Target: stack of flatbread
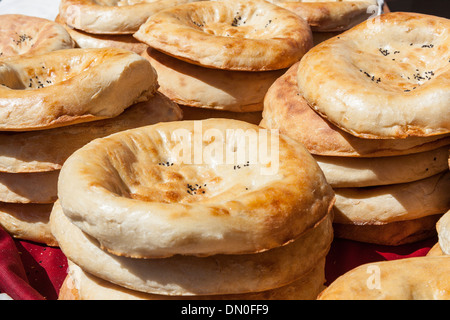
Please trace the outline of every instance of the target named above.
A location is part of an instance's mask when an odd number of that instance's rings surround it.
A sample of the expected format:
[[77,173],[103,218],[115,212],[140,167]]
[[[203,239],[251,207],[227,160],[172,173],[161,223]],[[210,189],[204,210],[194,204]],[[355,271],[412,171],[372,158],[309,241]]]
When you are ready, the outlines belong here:
[[382,11],[384,1],[376,0],[342,0],[338,1],[334,0],[299,0],[295,1],[289,0],[267,0],[270,2],[287,9],[295,13],[307,21],[311,28],[313,33],[313,40],[315,45],[340,33],[372,17],[379,15]]
[[74,49],[72,40],[64,28],[54,22],[38,18],[19,15],[0,15],[1,24],[0,97],[0,225],[16,238],[30,240],[51,245],[57,245],[47,223],[53,204],[57,199],[57,184],[60,168],[71,153],[93,139],[122,130],[169,120],[179,120],[182,115],[181,110],[167,98],[156,92],[157,86],[156,75],[147,61],[134,53],[116,49]]
[[[178,299],[314,299],[324,286],[325,259],[333,239],[332,218],[333,192],[316,161],[302,145],[289,138],[276,135],[268,136],[268,140],[279,138],[279,146],[271,151],[279,151],[279,168],[273,160],[269,163],[236,161],[221,163],[210,153],[204,153],[203,162],[190,162],[197,156],[183,154],[179,149],[194,148],[191,139],[174,140],[174,132],[196,135],[200,123],[204,132],[216,133],[200,140],[210,145],[231,130],[254,131],[256,135],[261,128],[247,122],[228,119],[206,119],[208,120],[166,122],[121,132],[91,142],[74,152],[62,166],[58,187],[58,198],[50,217],[51,230],[70,263],[69,273],[60,292],[60,299],[140,299],[155,300]],[[233,144],[227,140],[218,146],[229,148]],[[257,147],[265,146],[267,141],[258,139]],[[271,174],[264,173],[265,169],[277,169]],[[247,144],[247,151],[256,146]]]
[[336,193],[334,228],[336,236],[359,241],[390,245],[395,245],[417,241],[436,234],[436,221],[450,208],[450,175],[448,169],[450,118],[449,108],[450,94],[447,84],[450,78],[449,56],[450,34],[450,22],[446,19],[411,13],[388,13],[365,22],[335,37],[323,42],[311,50],[270,88],[265,99],[262,126],[279,130],[304,144],[315,157]]
[[105,1],[83,0],[61,0],[59,9],[59,13],[55,20],[57,22],[64,26],[72,37],[79,48],[96,48],[113,47],[126,49],[141,54],[147,47],[147,45],[139,41],[132,36],[145,21],[153,14],[163,9],[185,3],[196,1],[197,0],[159,0],[155,1],[137,0],[111,0]]
[[256,123],[260,122],[264,96],[271,84],[312,47],[312,35],[310,27],[304,19],[290,11],[265,1],[223,0],[225,1],[199,1],[169,8],[152,15],[133,36],[150,47],[143,54],[155,68],[159,74],[160,91],[179,104],[183,109],[186,119],[203,119],[213,117],[232,118]]

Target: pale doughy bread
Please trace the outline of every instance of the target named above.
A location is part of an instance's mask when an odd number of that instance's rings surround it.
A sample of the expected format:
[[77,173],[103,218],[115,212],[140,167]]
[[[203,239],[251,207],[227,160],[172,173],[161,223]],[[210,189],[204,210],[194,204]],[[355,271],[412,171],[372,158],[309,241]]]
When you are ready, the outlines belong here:
[[22,131],[43,129],[108,118],[116,117],[132,104],[148,100],[155,92],[157,88],[157,75],[149,62],[135,53],[120,49],[107,48],[103,49],[70,49],[54,51],[46,54],[23,57],[13,57],[2,59],[0,65],[0,131]]
[[63,27],[52,21],[42,18],[16,14],[0,15],[0,32],[1,36],[0,43],[0,59],[6,57],[20,55],[29,55],[40,54],[63,49],[69,49],[74,47],[74,42],[69,34]]
[[346,30],[362,22],[375,14],[378,8],[376,0],[343,0],[339,1],[335,0],[267,0],[270,2],[294,12],[306,20],[313,31],[321,31],[319,32]]
[[140,25],[146,21],[148,17],[161,10],[166,8],[184,3],[190,2],[190,0],[61,0],[59,10],[59,14],[61,18],[68,26],[91,33],[104,34],[131,34],[137,31]]
[[244,121],[257,125],[261,122],[262,118],[262,112],[238,112],[224,111],[211,109],[201,108],[186,106],[181,105],[180,107],[183,112],[183,120],[203,120],[211,118],[220,118],[233,119],[237,120]]
[[182,111],[176,104],[160,93],[156,93],[150,100],[136,104],[128,108],[118,117],[46,130],[27,132],[0,132],[0,172],[22,173],[60,170],[64,162],[73,152],[92,140],[120,131],[165,121],[174,121],[182,119]]
[[324,267],[325,259],[323,259],[314,269],[299,279],[288,285],[270,290],[261,292],[255,292],[240,294],[216,295],[192,296],[171,296],[150,294],[128,289],[101,279],[85,272],[73,262],[69,261],[69,271],[60,289],[59,293],[58,300],[315,300],[320,292],[324,289],[325,278],[324,271]]
[[412,182],[392,185],[361,188],[334,188],[336,195],[336,200],[334,208],[336,223],[365,225],[366,224],[383,224],[391,222],[415,219],[435,214],[441,214],[450,209],[450,199],[448,195],[448,190],[450,190],[450,172],[447,171],[428,178]]
[[448,90],[450,78],[450,20],[434,16],[413,13],[393,12],[366,21],[336,37],[323,42],[313,48],[302,58],[298,71],[298,86],[300,92],[314,109],[338,127],[356,136],[364,138],[404,138],[410,136],[427,136],[450,133],[450,91]]
[[338,278],[332,283],[319,295],[318,300],[450,300],[450,294],[450,257],[446,256],[438,256],[436,257],[418,257],[370,263],[359,266],[349,271]]
[[450,255],[450,210],[448,210],[437,223],[436,227],[438,234],[438,242],[440,247],[445,254]]
[[320,116],[310,108],[298,89],[296,76],[299,63],[296,63],[269,88],[264,101],[263,118],[261,126],[272,129],[278,129],[281,134],[285,134],[304,144],[311,153],[316,155],[352,157],[371,157],[403,155],[435,149],[450,143],[450,135],[427,137],[411,137],[403,139],[364,139],[356,137],[336,127]]
[[188,63],[165,54],[154,49],[149,48],[141,55],[145,58],[148,59],[157,72],[158,76],[159,90],[172,100],[179,104],[195,107],[236,112],[251,112],[262,111],[264,97],[268,89],[277,78],[283,74],[285,70],[265,71],[257,72],[224,70],[212,69]]
[[224,1],[202,1],[190,3],[170,8],[159,12],[150,17],[139,29],[134,35],[139,40],[154,48],[188,62],[212,68],[247,71],[260,71],[280,69],[286,68],[298,61],[313,46],[311,29],[304,19],[289,11],[265,1],[243,0],[226,0]]
[[[183,121],[167,122],[125,131],[92,141],[72,154],[63,165],[58,182],[58,196],[65,214],[81,229],[98,240],[105,249],[120,255],[135,257],[166,257],[176,254],[208,255],[222,253],[231,254],[259,252],[291,242],[325,216],[333,205],[334,195],[317,163],[303,146],[289,138],[242,121],[226,119],[209,119],[200,121]],[[254,158],[258,154],[266,153],[267,157]]]
[[53,204],[26,204],[4,203],[0,202],[0,224],[13,238],[32,241],[45,244],[51,246],[59,246],[53,235],[50,228],[49,219],[52,210]]
[[445,255],[440,247],[439,243],[435,243],[437,244],[433,245],[426,255],[427,256],[440,256]]
[[415,219],[394,222],[378,225],[373,225],[367,224],[361,225],[336,223],[333,225],[334,229],[335,238],[342,238],[357,241],[382,245],[397,246],[416,242],[436,236],[436,223],[443,214],[438,214]]
[[57,199],[57,182],[59,174],[59,171],[47,171],[49,172],[33,173],[0,173],[0,202],[15,203],[54,203]]
[[181,296],[220,294],[231,294],[263,291],[284,286],[302,277],[312,270],[327,254],[333,239],[332,220],[332,215],[328,215],[314,227],[306,231],[302,236],[292,243],[260,253],[239,255],[214,255],[206,257],[196,257],[188,255],[176,255],[168,258],[152,259],[135,259],[111,254],[101,249],[98,242],[84,233],[67,219],[57,200],[50,217],[51,230],[65,256],[87,272],[105,280],[130,289],[148,293]]
[[440,148],[424,152],[400,156],[369,158],[339,157],[321,156],[314,155],[314,157],[323,171],[328,182],[333,188],[377,186],[410,182],[427,178],[444,171],[448,170],[448,145]]
[[131,34],[120,35],[113,35],[91,34],[80,30],[74,29],[68,26],[63,22],[62,22],[58,14],[55,21],[65,27],[67,31],[75,43],[75,47],[84,49],[89,48],[105,48],[109,47],[118,48],[129,50],[134,52],[140,54],[145,51],[148,46],[135,39]]

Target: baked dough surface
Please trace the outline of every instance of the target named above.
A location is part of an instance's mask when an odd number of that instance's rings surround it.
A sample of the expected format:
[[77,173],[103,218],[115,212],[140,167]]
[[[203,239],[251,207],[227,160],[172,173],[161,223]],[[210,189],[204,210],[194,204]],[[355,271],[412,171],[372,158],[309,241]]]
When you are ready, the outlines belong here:
[[94,34],[132,34],[137,31],[141,24],[145,22],[151,15],[159,11],[168,7],[177,5],[192,1],[193,0],[61,0],[59,12],[61,18],[68,26]]
[[21,56],[5,58],[0,61],[0,131],[26,131],[58,127],[77,123],[110,118],[117,116],[130,106],[138,102],[147,101],[156,91],[158,86],[156,73],[149,62],[135,53],[125,50],[110,48],[100,49],[71,49],[59,50],[44,54],[25,57]]
[[254,72],[248,71],[242,71],[222,70],[207,68],[182,61],[151,48],[149,48],[141,55],[148,59],[157,72],[158,76],[159,90],[172,100],[179,104],[198,108],[237,112],[251,112],[262,111],[264,97],[267,91],[274,81],[284,73],[285,69],[279,70]]
[[218,294],[238,294],[264,291],[290,284],[306,275],[319,265],[328,252],[333,238],[332,215],[328,214],[313,227],[308,230],[296,240],[286,245],[262,252],[251,254],[219,254],[206,257],[197,257],[190,255],[176,255],[167,258],[145,259],[138,259],[115,255],[101,249],[98,242],[71,223],[62,210],[58,199],[54,206],[50,218],[50,227],[62,250],[68,259],[90,274],[129,289],[147,293],[177,296],[192,296]]
[[377,0],[268,0],[271,2],[296,13],[307,21],[313,31],[320,32],[341,31],[346,30],[362,22],[378,12]]
[[359,266],[343,275],[337,279],[326,289],[319,295],[318,300],[450,300],[450,258],[449,256],[431,256],[429,257],[419,257],[377,262]]
[[73,152],[92,140],[120,131],[165,121],[172,121],[181,120],[183,116],[181,109],[173,102],[158,92],[147,101],[138,103],[128,108],[119,115],[113,118],[82,123],[45,130],[40,130],[28,132],[0,132],[0,172],[19,173],[42,172],[60,170],[64,162]]
[[0,59],[6,57],[26,54],[31,55],[39,54],[57,50],[73,48],[75,45],[69,33],[63,27],[52,21],[42,18],[17,14],[0,15],[0,32],[1,36],[0,43]]
[[358,137],[380,139],[404,138],[410,136],[428,136],[446,134],[450,132],[450,89],[450,19],[414,13],[394,12],[370,19],[335,37],[321,43],[308,52],[301,61],[298,71],[298,84],[299,90],[311,107],[335,125]]
[[[304,147],[291,139],[242,121],[226,119],[209,119],[201,121],[185,121],[167,122],[118,133],[91,142],[71,155],[64,164],[59,177],[58,194],[64,212],[74,224],[98,240],[105,249],[120,255],[135,257],[166,257],[178,254],[189,254],[203,256],[222,253],[229,254],[260,252],[291,242],[329,213],[334,201],[334,195],[317,163]],[[236,144],[230,133],[234,132],[237,137],[248,139],[243,135],[266,134],[267,139],[249,138],[252,143]],[[267,147],[267,157],[241,159],[249,152],[262,152]],[[202,148],[201,152],[196,152],[193,148]],[[182,138],[174,138],[178,132]]]
[[324,156],[357,157],[366,157],[395,156],[427,151],[450,144],[450,135],[442,135],[426,137],[410,137],[403,139],[364,139],[356,137],[340,129],[316,113],[308,104],[298,89],[297,76],[299,63],[296,63],[283,75],[275,81],[266,94],[264,101],[263,118],[260,125],[266,128],[279,130],[281,134],[285,134],[305,145],[312,154]]
[[441,217],[437,223],[436,227],[438,234],[438,242],[440,247],[444,254],[449,255],[450,255],[450,210],[449,210]]
[[156,13],[147,20],[134,35],[139,40],[160,51],[191,63],[213,68],[232,70],[261,71],[268,70],[283,69],[288,67],[299,60],[313,46],[311,29],[305,20],[290,11],[264,1],[225,0],[227,1],[199,1],[170,8]]
[[119,286],[87,273],[74,263],[69,260],[69,272],[62,285],[59,294],[58,300],[315,300],[317,296],[323,289],[325,280],[324,270],[325,258],[322,261],[318,262],[316,267],[301,278],[291,283],[281,287],[259,292],[251,292],[242,294],[208,295],[181,296],[161,295],[145,293]]
[[448,190],[450,190],[450,172],[446,171],[428,178],[407,183],[363,188],[335,188],[336,197],[335,210],[335,222],[342,223],[349,223],[362,225],[367,224],[383,224],[391,222],[415,219],[435,214],[442,214],[450,209],[450,200],[448,196]]

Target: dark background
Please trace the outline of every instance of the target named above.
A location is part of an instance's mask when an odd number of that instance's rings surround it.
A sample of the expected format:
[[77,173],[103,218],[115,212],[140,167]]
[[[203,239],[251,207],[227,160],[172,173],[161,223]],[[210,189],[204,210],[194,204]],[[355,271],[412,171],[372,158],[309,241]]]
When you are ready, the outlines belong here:
[[450,0],[384,0],[391,12],[392,11],[403,11],[421,13],[433,15],[443,17],[450,19]]

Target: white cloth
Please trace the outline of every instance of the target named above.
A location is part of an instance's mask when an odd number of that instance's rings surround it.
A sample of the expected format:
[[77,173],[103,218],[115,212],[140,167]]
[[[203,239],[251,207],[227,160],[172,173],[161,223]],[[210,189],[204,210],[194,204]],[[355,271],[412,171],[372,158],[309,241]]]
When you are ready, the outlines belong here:
[[54,20],[59,12],[59,8],[60,0],[0,0],[0,14],[21,14],[38,17],[45,18],[50,20]]

